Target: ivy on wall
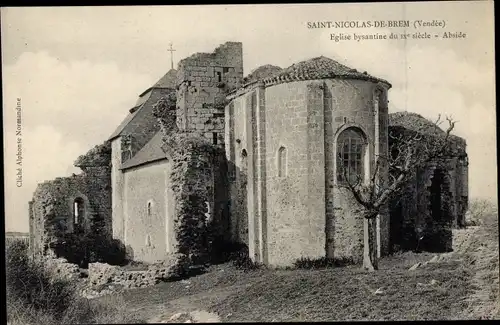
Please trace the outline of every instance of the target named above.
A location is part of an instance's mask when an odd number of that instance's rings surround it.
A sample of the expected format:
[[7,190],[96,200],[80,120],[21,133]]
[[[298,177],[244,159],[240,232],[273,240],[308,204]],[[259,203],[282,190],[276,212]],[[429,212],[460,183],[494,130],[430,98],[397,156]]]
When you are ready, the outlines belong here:
[[224,153],[207,139],[185,132],[179,131],[176,124],[176,101],[175,94],[169,94],[158,101],[154,107],[154,114],[160,125],[164,138],[164,150],[168,150],[172,160],[172,172],[170,176],[175,203],[175,233],[177,241],[177,252],[186,257],[189,264],[202,265],[209,261],[210,249],[214,232],[207,218],[207,202],[213,202],[213,180],[216,162]]

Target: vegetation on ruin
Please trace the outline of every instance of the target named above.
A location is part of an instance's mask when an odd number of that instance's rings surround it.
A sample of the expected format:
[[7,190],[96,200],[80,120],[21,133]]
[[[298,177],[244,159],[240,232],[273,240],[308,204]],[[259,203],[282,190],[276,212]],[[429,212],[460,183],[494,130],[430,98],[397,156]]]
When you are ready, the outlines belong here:
[[140,322],[130,310],[126,308],[121,296],[108,297],[99,301],[93,301],[80,297],[77,293],[77,285],[69,280],[62,279],[51,274],[41,261],[32,259],[28,255],[27,247],[22,241],[16,241],[6,247],[6,288],[7,322],[12,325],[29,324],[51,325],[64,324],[92,324],[115,323],[133,323]]
[[105,141],[103,144],[97,145],[91,149],[85,154],[78,157],[74,162],[74,166],[79,167],[87,167],[106,166],[110,166],[111,160],[111,144],[109,141]]
[[172,160],[171,186],[176,204],[175,219],[175,233],[177,241],[177,252],[182,256],[178,273],[185,273],[189,271],[182,269],[192,265],[201,266],[210,262],[215,239],[216,225],[207,219],[208,210],[207,203],[212,201],[212,188],[206,185],[212,183],[212,174],[218,158],[223,156],[223,152],[206,139],[186,133],[179,132],[176,124],[175,103],[175,94],[170,94],[160,99],[154,106],[154,114],[160,125],[164,137],[164,141],[168,148],[168,152]]

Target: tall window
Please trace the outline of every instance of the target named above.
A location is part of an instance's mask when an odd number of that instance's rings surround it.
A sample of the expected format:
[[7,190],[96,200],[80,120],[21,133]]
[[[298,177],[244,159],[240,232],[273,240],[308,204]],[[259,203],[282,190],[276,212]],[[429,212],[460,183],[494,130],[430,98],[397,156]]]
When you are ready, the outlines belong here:
[[147,213],[148,217],[151,216],[152,212],[152,203],[150,200],[147,204]]
[[363,181],[364,175],[363,160],[366,148],[365,138],[361,130],[354,128],[348,128],[341,133],[338,137],[337,144],[337,181],[340,183],[346,183],[345,175],[349,181],[353,185]]
[[84,202],[82,198],[76,198],[74,201],[73,206],[73,210],[74,224],[76,225],[80,224],[82,219],[84,215]]
[[278,176],[281,177],[285,177],[287,174],[287,155],[286,148],[282,146],[278,151]]

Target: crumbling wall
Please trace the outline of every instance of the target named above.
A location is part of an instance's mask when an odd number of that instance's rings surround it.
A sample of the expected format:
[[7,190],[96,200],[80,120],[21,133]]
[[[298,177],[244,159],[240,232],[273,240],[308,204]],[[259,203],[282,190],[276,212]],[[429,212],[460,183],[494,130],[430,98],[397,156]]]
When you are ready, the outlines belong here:
[[[391,250],[420,250],[442,252],[452,250],[452,228],[463,226],[466,208],[468,204],[467,155],[465,151],[465,140],[457,137],[450,137],[442,156],[434,159],[412,172],[400,193],[390,201],[391,224],[390,228]],[[435,131],[429,123],[431,134],[421,134],[427,137],[443,136],[443,131]],[[407,130],[394,125],[390,127],[391,132],[409,132]]]
[[[111,195],[110,144],[106,142],[93,148],[85,155],[80,156],[75,162],[75,166],[80,167],[83,173],[67,177],[59,177],[54,180],[44,182],[38,185],[35,191],[31,203],[30,234],[34,253],[45,253],[49,244],[54,243],[62,234],[76,231],[78,226],[83,232],[100,231],[106,235],[111,233]],[[74,209],[74,204],[77,199],[83,203],[83,215],[80,215],[77,222],[75,222]]]
[[236,42],[228,42],[218,47],[213,53],[198,53],[180,61],[177,74],[177,124],[180,130],[188,132],[207,139],[214,144],[222,145],[224,141],[224,111],[226,94],[239,86],[243,77],[242,43]]

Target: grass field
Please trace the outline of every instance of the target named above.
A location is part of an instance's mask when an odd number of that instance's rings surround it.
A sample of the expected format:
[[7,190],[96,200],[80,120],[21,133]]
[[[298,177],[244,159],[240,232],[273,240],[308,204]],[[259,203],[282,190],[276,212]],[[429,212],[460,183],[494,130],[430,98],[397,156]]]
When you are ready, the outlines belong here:
[[474,291],[470,283],[471,272],[463,266],[463,260],[452,259],[436,264],[429,264],[414,271],[407,270],[415,263],[430,260],[434,255],[424,253],[420,254],[409,253],[383,259],[378,272],[366,272],[357,267],[347,267],[318,270],[257,270],[246,272],[236,269],[230,264],[215,266],[210,272],[185,281],[160,284],[154,287],[128,291],[123,296],[128,305],[136,311],[138,316],[146,320],[149,315],[163,314],[167,317],[175,313],[202,309],[217,313],[223,321],[233,322],[250,321],[315,321],[338,320],[400,320],[461,319],[462,312],[467,306],[466,297]]
[[175,313],[202,310],[217,313],[223,322],[266,321],[407,320],[499,319],[498,268],[498,220],[496,212],[485,218],[481,226],[454,231],[454,252],[438,263],[427,264],[412,271],[408,270],[414,263],[432,260],[434,254],[409,252],[382,259],[377,272],[366,272],[355,266],[310,270],[255,270],[244,272],[229,264],[214,266],[208,273],[180,282],[162,283],[153,287],[128,291],[124,295],[124,301],[140,318],[148,320],[153,315],[162,315],[165,320]]

